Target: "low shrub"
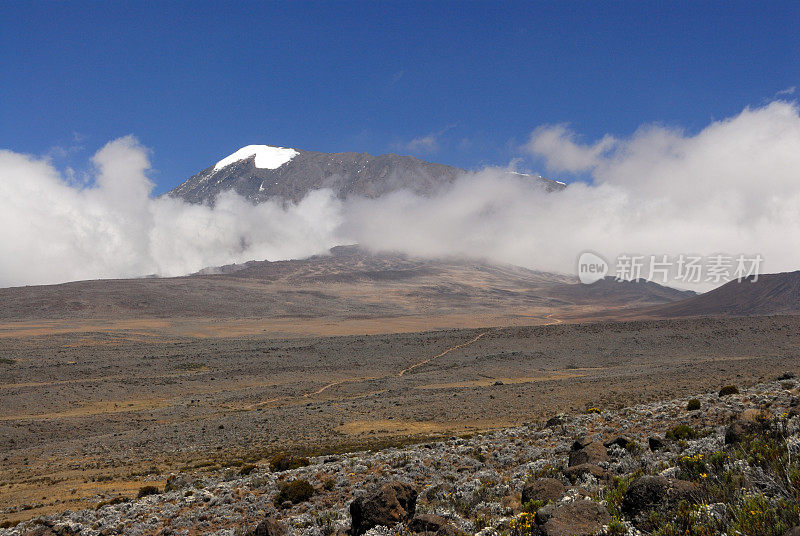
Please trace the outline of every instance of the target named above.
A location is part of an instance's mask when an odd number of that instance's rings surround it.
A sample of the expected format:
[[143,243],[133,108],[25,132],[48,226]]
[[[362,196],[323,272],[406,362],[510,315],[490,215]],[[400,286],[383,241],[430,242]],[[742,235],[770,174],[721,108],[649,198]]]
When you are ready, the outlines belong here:
[[310,499],[314,492],[313,486],[306,480],[302,479],[298,479],[291,482],[282,484],[274,502],[277,507],[288,501],[295,505],[306,501]]
[[739,394],[739,391],[736,385],[727,385],[723,387],[722,387],[719,392],[719,397],[729,396],[730,395]]
[[511,520],[510,524],[511,534],[515,536],[532,536],[539,533],[535,523],[535,514],[524,512],[517,517]]
[[545,505],[545,502],[541,500],[532,500],[527,502],[522,505],[522,511],[527,513],[534,514],[541,508]]
[[159,488],[153,485],[147,485],[140,488],[136,498],[141,498],[147,496],[157,494],[159,493]]
[[665,435],[666,438],[673,441],[678,440],[685,440],[694,439],[698,438],[700,434],[693,428],[687,425],[681,424],[682,425],[677,425],[668,431]]
[[612,515],[611,521],[609,522],[606,534],[611,535],[617,536],[626,535],[628,531],[626,527],[618,517]]
[[116,497],[106,501],[102,501],[96,505],[95,509],[99,509],[105,506],[110,505],[115,505],[127,502],[130,500],[125,497]]
[[293,456],[287,453],[283,452],[270,457],[269,466],[272,471],[284,471],[304,467],[310,465],[308,458]]
[[257,469],[257,465],[253,464],[246,464],[241,467],[241,468],[239,472],[241,476],[246,476],[250,474]]
[[699,410],[701,407],[701,403],[699,399],[692,399],[688,401],[687,408],[688,411],[692,411]]

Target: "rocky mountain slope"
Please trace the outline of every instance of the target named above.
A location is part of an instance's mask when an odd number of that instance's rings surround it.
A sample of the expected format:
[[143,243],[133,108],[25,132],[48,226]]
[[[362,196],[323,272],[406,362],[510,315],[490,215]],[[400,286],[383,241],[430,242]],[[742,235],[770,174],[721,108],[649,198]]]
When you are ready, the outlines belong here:
[[55,285],[0,289],[0,318],[14,319],[77,318],[169,318],[174,317],[261,318],[389,318],[403,315],[490,314],[533,314],[532,308],[540,308],[543,314],[554,314],[562,309],[587,306],[598,309],[660,304],[680,299],[692,294],[649,283],[632,283],[603,280],[591,285],[582,285],[568,276],[467,259],[432,260],[391,253],[374,253],[353,246],[332,248],[331,254],[297,260],[276,262],[260,261],[208,270],[187,277],[84,281]]
[[233,535],[382,536],[422,533],[453,536],[461,534],[531,536],[730,534],[777,536],[797,534],[800,517],[800,402],[796,380],[788,372],[775,380],[740,390],[735,385],[692,397],[656,402],[615,410],[588,408],[583,414],[555,415],[547,421],[466,437],[371,452],[355,452],[303,458],[286,452],[266,460],[255,460],[148,476],[134,496],[97,496],[97,508],[40,517],[0,529],[0,536],[195,534]]
[[653,308],[650,312],[656,315],[665,317],[721,315],[740,316],[778,314],[795,314],[800,312],[800,271],[773,274],[761,274],[755,281],[750,278],[740,281],[731,281],[716,289],[686,300]]
[[[232,190],[256,203],[275,197],[297,202],[313,189],[330,188],[341,198],[355,195],[373,198],[398,190],[408,190],[421,195],[428,195],[447,184],[466,171],[454,167],[422,161],[414,157],[389,154],[374,156],[364,153],[325,153],[305,150],[253,145],[245,147],[193,176],[166,194],[193,203],[212,203],[221,192]],[[549,191],[561,190],[564,184],[535,176],[529,176],[531,180]]]

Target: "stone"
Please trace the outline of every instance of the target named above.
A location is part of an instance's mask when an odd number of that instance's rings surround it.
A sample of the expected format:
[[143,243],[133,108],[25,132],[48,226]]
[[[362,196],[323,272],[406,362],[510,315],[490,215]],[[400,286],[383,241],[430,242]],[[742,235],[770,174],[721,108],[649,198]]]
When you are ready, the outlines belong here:
[[594,442],[584,443],[580,441],[576,441],[573,445],[573,447],[569,454],[568,466],[575,466],[585,464],[597,464],[601,462],[605,462],[609,460],[606,448],[602,443]]
[[443,527],[449,523],[449,520],[441,516],[433,514],[418,514],[409,522],[408,527],[409,530],[416,533],[437,532]]
[[632,519],[635,525],[644,530],[649,530],[649,512],[654,511],[665,514],[682,500],[692,501],[697,499],[700,492],[699,486],[691,482],[662,476],[642,476],[633,481],[623,497],[621,504],[621,511]]
[[769,423],[770,418],[769,414],[759,410],[753,409],[747,409],[740,413],[732,423],[725,429],[725,444],[729,445],[737,443],[743,440],[746,436],[758,433],[765,430]]
[[611,518],[605,507],[591,500],[575,500],[577,501],[562,504],[552,503],[538,510],[535,516],[535,522],[542,536],[593,536],[602,530],[603,526],[608,524]]
[[436,536],[457,536],[462,533],[451,523],[449,523],[444,525],[436,532]]
[[258,524],[253,532],[253,536],[285,536],[288,534],[288,530],[284,524],[273,517],[269,516]]
[[563,418],[560,416],[552,416],[554,417],[549,418],[546,423],[545,427],[553,427],[562,425],[564,422]]
[[604,443],[605,448],[610,448],[615,445],[620,446],[618,447],[625,448],[631,442],[630,438],[623,436],[618,436],[612,440]]
[[572,483],[576,481],[587,474],[590,474],[596,478],[602,480],[610,479],[610,474],[606,471],[598,466],[593,464],[586,463],[566,468],[563,472],[564,474]]
[[565,486],[558,480],[551,478],[541,478],[524,486],[522,492],[522,505],[532,501],[540,501],[546,504],[549,502],[555,502],[562,498],[566,492]]
[[378,490],[367,496],[358,497],[350,503],[350,512],[352,520],[351,531],[352,536],[359,536],[376,526],[380,525],[391,527],[398,523],[410,520],[414,515],[416,508],[417,491],[409,484],[397,481],[393,481],[382,485]]

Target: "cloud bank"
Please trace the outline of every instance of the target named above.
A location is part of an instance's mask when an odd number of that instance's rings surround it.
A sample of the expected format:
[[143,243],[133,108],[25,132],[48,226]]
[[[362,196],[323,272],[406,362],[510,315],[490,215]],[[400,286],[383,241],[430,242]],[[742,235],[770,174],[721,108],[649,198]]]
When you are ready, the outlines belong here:
[[83,279],[135,277],[152,274],[171,276],[188,274],[205,267],[257,259],[283,259],[304,257],[328,249],[337,243],[332,238],[340,222],[340,206],[329,191],[315,191],[295,206],[272,202],[255,206],[234,194],[220,196],[214,208],[187,204],[175,199],[149,197],[154,184],[145,176],[149,167],[148,152],[131,136],[110,142],[92,157],[96,172],[91,188],[74,187],[46,161],[6,151],[0,153],[0,286],[52,283]]
[[427,200],[400,192],[375,201],[354,201],[344,222],[348,232],[358,236],[362,244],[428,255],[440,253],[476,255],[538,269],[574,273],[577,255],[584,250],[597,251],[611,261],[621,254],[668,255],[760,254],[765,258],[762,271],[800,270],[800,118],[796,104],[778,101],[763,107],[745,110],[735,117],[713,123],[695,134],[653,125],[643,126],[627,140],[608,135],[593,143],[579,144],[577,135],[564,125],[544,126],[535,129],[524,149],[544,161],[550,173],[590,173],[591,183],[573,183],[563,192],[549,195],[531,187],[524,178],[491,169],[462,178],[447,192]]
[[748,108],[735,117],[712,123],[696,134],[648,124],[627,139],[609,135],[589,144],[564,125],[537,127],[522,150],[543,161],[551,173],[585,173],[591,177],[590,183],[575,182],[562,192],[548,194],[520,175],[509,174],[507,169],[487,169],[462,176],[449,187],[428,198],[401,191],[375,199],[338,200],[330,190],[313,191],[297,205],[272,202],[254,206],[231,193],[219,198],[214,208],[186,204],[174,199],[150,197],[148,152],[131,137],[112,141],[92,158],[97,171],[91,188],[74,187],[45,160],[0,150],[0,286],[58,282],[78,279],[187,274],[205,267],[252,260],[298,258],[322,252],[337,244],[358,243],[377,250],[396,250],[423,256],[473,256],[543,270],[573,273],[579,252],[591,249],[610,259],[622,253],[652,255],[739,253],[764,255],[763,271],[800,270],[800,117],[796,104],[778,100],[760,108]]

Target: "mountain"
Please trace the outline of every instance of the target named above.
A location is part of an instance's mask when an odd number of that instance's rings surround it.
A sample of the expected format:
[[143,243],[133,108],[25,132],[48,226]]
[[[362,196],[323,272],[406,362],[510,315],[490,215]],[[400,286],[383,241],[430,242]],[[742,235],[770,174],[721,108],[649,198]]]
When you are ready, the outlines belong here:
[[614,277],[608,276],[591,284],[572,284],[562,285],[552,290],[552,295],[557,296],[561,299],[570,300],[574,303],[599,303],[612,305],[632,307],[644,304],[663,303],[670,303],[696,296],[695,291],[680,290],[643,279],[631,280],[618,280]]
[[319,320],[329,323],[355,320],[380,320],[381,330],[396,331],[391,319],[415,319],[415,326],[425,326],[428,319],[436,319],[440,327],[460,327],[466,324],[498,325],[546,323],[550,317],[564,314],[572,318],[593,311],[657,305],[683,298],[687,294],[650,283],[631,283],[602,280],[592,285],[581,285],[574,277],[467,259],[425,259],[390,253],[372,253],[356,246],[334,247],[330,253],[299,260],[273,262],[259,261],[207,270],[197,274],[182,277],[84,281],[55,285],[0,289],[0,319],[15,320],[50,319],[169,319],[173,321],[190,318],[285,320]]
[[658,316],[704,316],[715,315],[744,316],[800,313],[800,271],[759,275],[757,279],[747,278],[740,281],[731,281],[713,290],[692,298],[652,308],[647,311]]
[[[414,157],[389,154],[374,156],[364,153],[327,153],[261,145],[251,145],[243,148],[193,176],[166,194],[193,203],[211,203],[223,191],[232,190],[256,203],[275,197],[297,202],[310,191],[321,188],[330,188],[342,199],[352,195],[374,198],[393,191],[406,189],[421,195],[429,195],[465,172],[459,168],[422,161]],[[563,183],[531,175],[525,175],[548,191],[564,189]]]

